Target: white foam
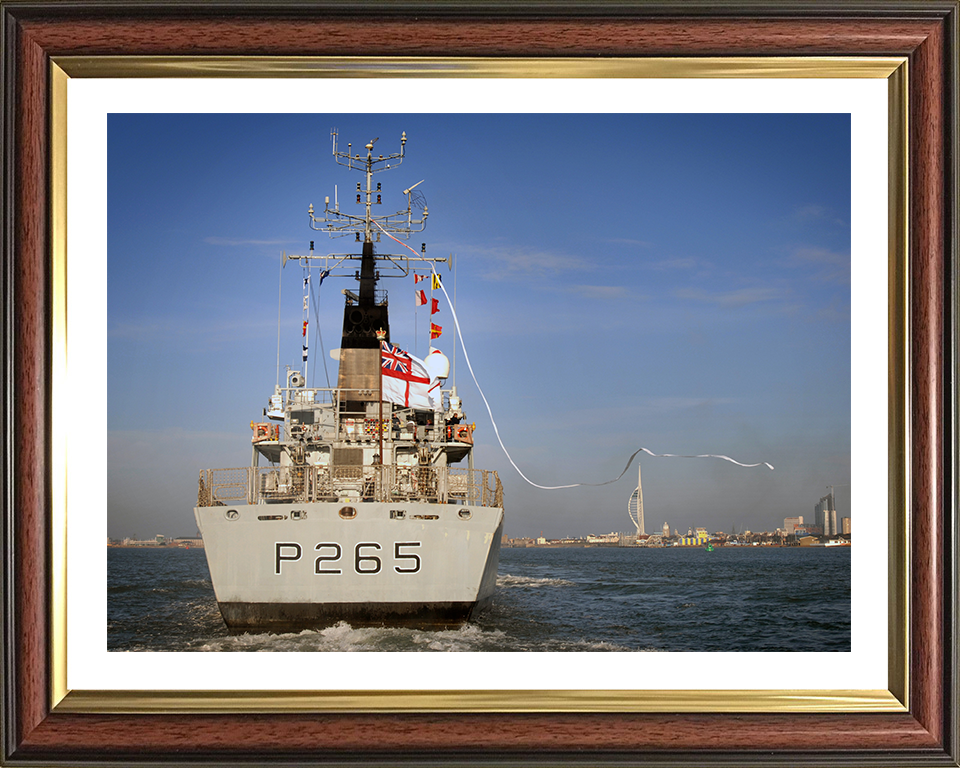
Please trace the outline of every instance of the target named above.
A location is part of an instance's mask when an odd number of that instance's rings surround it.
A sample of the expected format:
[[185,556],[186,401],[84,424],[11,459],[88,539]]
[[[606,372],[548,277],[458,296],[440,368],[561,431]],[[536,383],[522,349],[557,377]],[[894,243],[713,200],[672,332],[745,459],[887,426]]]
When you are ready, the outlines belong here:
[[516,576],[509,574],[501,574],[497,580],[497,586],[505,588],[514,587],[522,587],[537,588],[547,586],[565,587],[566,586],[576,586],[576,584],[568,580],[557,578],[538,578],[522,576]]

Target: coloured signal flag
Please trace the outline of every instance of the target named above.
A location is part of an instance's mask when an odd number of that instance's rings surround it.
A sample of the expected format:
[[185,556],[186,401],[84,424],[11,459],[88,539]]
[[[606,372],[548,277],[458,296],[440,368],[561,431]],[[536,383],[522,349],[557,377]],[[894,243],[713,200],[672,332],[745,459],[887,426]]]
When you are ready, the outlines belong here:
[[414,280],[415,284],[416,284],[423,280],[427,279],[427,276],[423,275],[418,275],[414,274]]
[[421,306],[427,303],[426,295],[424,290],[415,291],[415,296],[416,306]]
[[432,279],[431,290],[440,290],[440,276],[435,273],[432,275]]
[[303,324],[303,336],[306,337],[308,324],[308,321],[304,321]]
[[442,327],[433,323],[431,323],[430,333],[431,339],[435,339],[442,335]]
[[431,307],[431,316],[439,311],[439,304],[438,299],[432,297],[431,302],[432,302]]

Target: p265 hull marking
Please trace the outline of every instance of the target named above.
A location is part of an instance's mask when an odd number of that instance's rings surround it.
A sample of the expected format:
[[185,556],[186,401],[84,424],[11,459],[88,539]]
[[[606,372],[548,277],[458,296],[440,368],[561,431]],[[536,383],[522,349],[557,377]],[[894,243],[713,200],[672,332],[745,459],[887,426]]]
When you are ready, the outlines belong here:
[[[374,503],[359,505],[356,516],[346,521],[339,516],[340,503],[315,503],[304,505],[270,505],[270,515],[263,515],[264,505],[196,508],[196,513],[221,614],[231,630],[321,627],[344,621],[357,625],[454,626],[472,618],[490,603],[495,586],[504,511],[490,507],[469,508],[469,515],[461,515],[464,507],[408,504],[403,517],[397,518],[396,505]],[[246,553],[242,561],[233,555],[237,551]]]

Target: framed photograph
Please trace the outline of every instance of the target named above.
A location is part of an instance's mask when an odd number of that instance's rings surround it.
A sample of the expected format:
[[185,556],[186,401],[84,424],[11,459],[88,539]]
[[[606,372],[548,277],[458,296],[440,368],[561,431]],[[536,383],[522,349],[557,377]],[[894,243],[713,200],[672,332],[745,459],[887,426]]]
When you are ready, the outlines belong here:
[[[956,434],[957,2],[891,3],[868,9],[833,3],[744,5],[594,4],[586,10],[557,5],[344,5],[23,3],[2,1],[3,47],[4,481],[3,761],[24,766],[73,763],[522,764],[901,764],[907,760],[958,766]],[[576,131],[574,113],[603,113],[605,100],[650,101],[649,113],[788,113],[851,116],[854,316],[852,355],[874,355],[852,381],[857,488],[876,480],[868,503],[887,512],[881,536],[860,541],[872,564],[854,583],[852,654],[743,654],[740,665],[726,656],[708,675],[655,675],[656,653],[625,663],[621,654],[486,653],[483,646],[448,644],[449,654],[403,654],[407,675],[397,675],[397,654],[304,654],[184,654],[176,644],[128,645],[108,637],[104,597],[102,485],[108,449],[101,431],[107,367],[104,344],[91,343],[106,311],[105,169],[135,158],[137,135],[159,142],[166,129],[112,116],[245,113],[235,99],[253,99],[264,116],[317,111],[280,100],[292,86],[342,105],[353,94],[402,85],[418,89],[416,113],[542,112]],[[403,103],[381,94],[369,113],[403,113]],[[106,132],[135,149],[129,156],[106,154]],[[184,133],[184,155],[204,152],[200,132]],[[852,670],[862,642],[872,663],[869,673]],[[846,107],[862,84],[872,93],[866,107]],[[502,109],[512,89],[533,109]],[[830,266],[831,254],[820,251],[793,257]],[[874,584],[884,585],[877,611],[864,598]],[[398,549],[398,573],[421,559]],[[379,558],[357,554],[358,573]],[[124,180],[134,198],[139,183],[135,171]],[[278,546],[277,570],[294,555]],[[151,237],[150,204],[146,204],[144,238]],[[77,240],[88,219],[102,222]],[[216,232],[207,245],[229,247]],[[121,290],[135,296],[136,277]],[[223,129],[211,118],[206,136]],[[743,666],[764,670],[748,678]]]

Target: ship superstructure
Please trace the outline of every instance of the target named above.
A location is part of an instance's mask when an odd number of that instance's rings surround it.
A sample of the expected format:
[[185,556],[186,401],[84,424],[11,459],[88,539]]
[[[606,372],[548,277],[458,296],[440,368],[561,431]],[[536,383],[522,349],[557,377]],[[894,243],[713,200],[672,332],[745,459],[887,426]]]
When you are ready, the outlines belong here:
[[[261,420],[251,421],[252,460],[248,467],[201,470],[196,513],[221,614],[231,629],[286,629],[322,626],[344,620],[352,624],[446,626],[467,621],[491,602],[495,586],[503,519],[503,489],[496,472],[473,468],[473,426],[468,424],[455,386],[447,388],[449,361],[433,348],[422,362],[391,342],[387,293],[377,288],[382,277],[440,280],[435,266],[447,261],[402,246],[411,253],[378,253],[378,242],[397,240],[423,230],[429,213],[416,184],[405,190],[406,208],[381,217],[373,214],[385,196],[373,175],[401,165],[407,137],[402,135],[400,152],[374,156],[376,139],[366,144],[364,153],[338,149],[335,131],[332,152],[337,162],[364,174],[356,189],[357,214],[341,211],[338,197],[318,215],[309,207],[310,227],[335,237],[352,236],[360,252],[314,254],[313,242],[307,255],[284,255],[284,264],[296,260],[304,271],[303,357],[301,370],[287,370],[284,386],[278,381]],[[329,277],[354,277],[357,290],[346,289],[337,387],[307,387],[309,292]]]

